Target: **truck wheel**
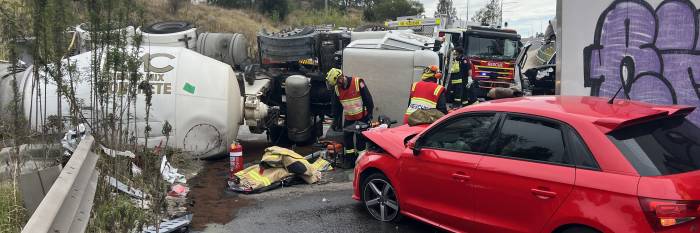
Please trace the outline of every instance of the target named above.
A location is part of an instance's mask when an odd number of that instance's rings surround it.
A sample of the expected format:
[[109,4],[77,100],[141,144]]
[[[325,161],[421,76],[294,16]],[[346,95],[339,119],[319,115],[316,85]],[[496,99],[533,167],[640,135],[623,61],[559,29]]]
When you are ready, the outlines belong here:
[[322,45],[320,49],[320,57],[319,62],[322,67],[321,68],[321,72],[325,75],[332,68],[340,68],[342,67],[337,67],[338,63],[337,65],[335,59],[335,54],[336,50],[334,45]]
[[389,30],[388,28],[383,25],[375,24],[365,24],[367,25],[362,25],[354,29],[353,31],[357,32],[376,31],[384,31]]
[[167,34],[180,32],[188,30],[193,28],[193,24],[189,22],[183,21],[165,21],[163,22],[158,22],[150,25],[143,30],[144,32],[154,34]]

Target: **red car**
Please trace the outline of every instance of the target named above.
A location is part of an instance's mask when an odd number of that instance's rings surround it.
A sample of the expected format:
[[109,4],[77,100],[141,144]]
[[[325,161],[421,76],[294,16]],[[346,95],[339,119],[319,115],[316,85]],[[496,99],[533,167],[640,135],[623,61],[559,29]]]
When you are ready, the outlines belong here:
[[411,217],[449,231],[486,233],[531,232],[578,233],[605,232],[700,232],[700,133],[700,129],[684,117],[695,109],[683,106],[663,106],[625,100],[609,101],[598,97],[530,97],[498,100],[463,108],[447,115],[429,126],[405,126],[363,132],[369,140],[368,151],[358,161],[355,171],[353,199],[362,201],[371,215],[380,221],[397,221],[402,215]]

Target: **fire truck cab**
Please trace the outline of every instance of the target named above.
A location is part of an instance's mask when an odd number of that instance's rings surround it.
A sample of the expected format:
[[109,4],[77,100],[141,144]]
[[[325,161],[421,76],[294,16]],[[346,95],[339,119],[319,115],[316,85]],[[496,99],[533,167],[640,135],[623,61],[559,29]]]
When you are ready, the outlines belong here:
[[462,47],[471,64],[471,68],[468,75],[473,80],[478,81],[481,90],[480,97],[485,96],[491,88],[498,87],[503,87],[508,88],[517,84],[514,80],[514,75],[515,61],[522,45],[520,41],[521,37],[515,30],[494,28],[482,26],[469,26],[465,28],[444,29],[439,31],[438,35],[442,37],[449,34],[450,41],[454,47]]

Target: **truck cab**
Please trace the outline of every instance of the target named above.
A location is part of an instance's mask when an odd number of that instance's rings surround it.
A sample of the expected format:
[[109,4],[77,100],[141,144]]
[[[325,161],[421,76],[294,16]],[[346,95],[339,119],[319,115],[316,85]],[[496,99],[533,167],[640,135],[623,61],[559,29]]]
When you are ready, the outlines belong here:
[[472,80],[478,81],[482,92],[479,96],[484,96],[491,88],[500,87],[508,88],[515,85],[514,76],[515,61],[522,45],[520,41],[521,37],[515,30],[509,29],[501,29],[482,26],[469,26],[466,28],[450,29],[440,30],[438,36],[442,37],[449,34],[451,38],[450,41],[454,47],[462,47],[469,59],[471,68],[469,75]]

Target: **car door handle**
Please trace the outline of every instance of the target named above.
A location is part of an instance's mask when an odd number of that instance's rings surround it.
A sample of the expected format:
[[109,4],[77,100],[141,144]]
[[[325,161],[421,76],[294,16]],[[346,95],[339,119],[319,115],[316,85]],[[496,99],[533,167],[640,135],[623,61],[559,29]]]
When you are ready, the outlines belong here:
[[550,199],[556,197],[557,193],[555,192],[550,191],[536,188],[532,188],[531,191],[533,195],[540,199],[547,200],[545,199]]
[[471,179],[471,177],[461,172],[457,172],[452,174],[453,179],[457,180],[462,181],[462,182],[467,181]]

